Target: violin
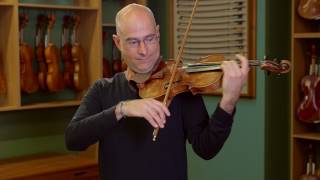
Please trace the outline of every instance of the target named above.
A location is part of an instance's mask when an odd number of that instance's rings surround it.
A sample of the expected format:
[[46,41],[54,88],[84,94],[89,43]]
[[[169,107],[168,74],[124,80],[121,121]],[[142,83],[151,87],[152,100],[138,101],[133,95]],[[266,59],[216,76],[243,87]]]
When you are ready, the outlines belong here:
[[[186,30],[182,39],[181,46],[175,59],[174,63],[167,63],[163,65],[163,63],[159,65],[160,67],[156,73],[152,74],[150,78],[144,83],[137,84],[139,89],[139,93],[140,97],[145,98],[149,97],[161,100],[164,105],[168,106],[168,105],[175,95],[186,91],[190,91],[195,94],[200,93],[208,93],[216,91],[220,87],[222,78],[222,72],[210,72],[213,70],[221,69],[220,64],[223,57],[219,56],[214,56],[208,57],[204,60],[185,66],[182,62],[182,56],[186,42],[187,37],[191,27],[192,19],[194,16],[197,5],[198,7],[199,0],[195,0],[189,21],[186,27]],[[291,67],[289,61],[284,60],[279,64],[273,62],[269,62],[253,61],[250,65],[259,65],[263,69],[267,69],[279,73],[284,73],[289,71]],[[153,132],[153,141],[155,141],[159,132],[159,128],[155,128]],[[200,69],[208,69],[204,72],[199,72]],[[188,69],[190,70],[188,73]]]
[[74,88],[73,79],[74,68],[74,64],[72,60],[72,47],[71,43],[68,39],[68,36],[70,31],[72,27],[72,17],[67,15],[66,14],[63,18],[63,22],[62,39],[62,46],[61,53],[64,64],[64,72],[63,74],[64,84],[68,87],[72,89]]
[[45,41],[44,39],[45,31],[47,24],[47,18],[45,15],[41,14],[37,16],[36,33],[36,39],[35,44],[36,54],[36,58],[38,62],[39,66],[38,76],[38,80],[39,86],[41,90],[47,90],[46,77],[47,79],[47,65],[45,61]]
[[[173,81],[173,85],[167,102],[171,102],[174,96],[180,93],[189,91],[193,94],[211,94],[215,92],[221,85],[221,81],[223,75],[221,71],[221,65],[225,58],[221,55],[211,55],[204,57],[193,63],[185,64],[186,65],[180,64],[178,70],[175,77]],[[166,61],[161,61],[157,69],[148,80],[143,83],[138,83],[137,85],[139,89],[139,96],[142,98],[154,98],[158,100],[162,101],[166,92],[171,77],[174,64],[174,60],[170,60]],[[249,60],[249,66],[254,67],[259,67],[263,70],[279,74],[289,72],[291,68],[291,63],[287,60],[281,60],[280,63],[273,60]]]
[[74,88],[76,91],[80,91],[86,89],[88,86],[88,80],[85,68],[86,68],[85,55],[83,47],[81,45],[78,40],[78,33],[80,21],[80,17],[76,15],[73,18],[75,25],[74,24],[73,35],[72,54],[72,58],[74,65],[74,69],[73,78]]
[[49,14],[51,15],[48,15],[48,22],[47,35],[47,39],[45,53],[46,62],[48,67],[47,77],[46,79],[48,90],[51,92],[56,92],[60,91],[64,88],[63,79],[62,75],[60,71],[60,60],[59,51],[57,47],[51,41],[51,31],[55,22],[55,17],[53,14]]
[[300,0],[298,8],[298,14],[302,17],[306,19],[312,20],[316,20],[320,19],[320,1],[318,0]]
[[20,45],[19,49],[20,53],[20,83],[22,92],[29,93],[33,93],[37,91],[39,87],[38,80],[33,68],[34,53],[33,50],[30,45],[23,41],[23,31],[26,26],[28,22],[28,16],[25,14],[21,14],[20,16],[19,14],[19,19],[20,39]]
[[6,94],[7,93],[6,80],[4,73],[3,64],[1,57],[3,56],[0,56],[0,96],[2,96]]
[[297,113],[298,119],[304,122],[315,123],[319,121],[317,117],[317,112],[319,111],[320,105],[320,78],[317,74],[316,69],[316,46],[312,44],[311,51],[311,74],[304,77],[301,81],[301,89],[304,95],[304,97],[302,101],[299,105],[297,111]]

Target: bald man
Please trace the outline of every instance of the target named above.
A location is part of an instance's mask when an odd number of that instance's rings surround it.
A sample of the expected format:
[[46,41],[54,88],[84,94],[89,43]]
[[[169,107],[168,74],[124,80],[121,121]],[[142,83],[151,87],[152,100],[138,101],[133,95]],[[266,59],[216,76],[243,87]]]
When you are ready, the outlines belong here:
[[[136,4],[130,4],[119,11],[116,16],[116,30],[117,34],[113,35],[113,39],[128,67],[127,71],[116,74],[113,78],[99,80],[88,90],[74,116],[65,131],[67,149],[74,150],[84,150],[94,143],[99,142],[99,158],[100,178],[104,180],[123,180],[127,179],[138,180],[187,180],[187,168],[186,145],[187,140],[192,145],[194,152],[204,159],[211,159],[219,152],[230,133],[236,104],[248,74],[248,61],[244,56],[236,55],[242,64],[238,66],[236,62],[231,61],[222,63],[223,74],[223,96],[210,118],[200,95],[193,95],[188,92],[182,93],[174,97],[169,107],[152,98],[140,99],[135,83],[143,83],[154,71],[160,62],[160,37],[159,28],[150,9],[144,6]],[[152,133],[154,128],[161,128],[157,141],[152,142]]]

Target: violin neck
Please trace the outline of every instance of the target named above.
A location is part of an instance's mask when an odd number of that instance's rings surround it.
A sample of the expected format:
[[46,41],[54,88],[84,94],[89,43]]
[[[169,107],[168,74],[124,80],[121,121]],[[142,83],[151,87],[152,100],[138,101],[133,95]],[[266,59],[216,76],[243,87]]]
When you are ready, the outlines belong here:
[[[182,69],[183,69],[187,72],[191,73],[192,72],[197,72],[214,71],[221,71],[221,65],[223,61],[218,61],[216,62],[210,62],[194,63],[190,63],[183,66]],[[263,61],[257,60],[249,60],[249,66],[260,66]],[[240,64],[240,61],[236,60],[237,63]]]

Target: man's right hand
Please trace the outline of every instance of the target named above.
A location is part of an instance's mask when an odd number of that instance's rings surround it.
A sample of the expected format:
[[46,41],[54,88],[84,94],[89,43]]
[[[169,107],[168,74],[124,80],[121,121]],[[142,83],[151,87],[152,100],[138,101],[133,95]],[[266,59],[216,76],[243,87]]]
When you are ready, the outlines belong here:
[[[124,101],[122,107],[121,106],[122,114],[128,117],[140,117],[144,118],[155,128],[163,128],[166,122],[166,116],[170,116],[170,113],[167,107],[162,103],[154,99],[150,98],[145,98],[147,99],[138,99],[134,100]],[[118,104],[115,112],[118,120],[122,118],[120,114],[120,104]]]

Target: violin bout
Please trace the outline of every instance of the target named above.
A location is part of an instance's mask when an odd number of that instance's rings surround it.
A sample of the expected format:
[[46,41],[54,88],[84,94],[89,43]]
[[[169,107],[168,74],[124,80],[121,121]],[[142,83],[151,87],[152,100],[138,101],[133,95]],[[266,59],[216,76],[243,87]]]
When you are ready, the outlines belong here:
[[318,0],[300,0],[300,2],[298,8],[298,12],[300,16],[306,19],[315,20],[316,20],[320,19],[320,1]]
[[6,94],[7,93],[6,82],[4,75],[2,72],[2,70],[0,70],[0,96],[2,96]]
[[74,64],[73,81],[74,85],[74,89],[77,91],[81,91],[87,88],[88,86],[88,81],[87,74],[85,70],[86,66],[85,57],[84,51],[82,47],[79,43],[74,43],[72,47],[72,59]]
[[320,109],[319,111],[320,105],[320,79],[319,77],[315,75],[310,75],[312,76],[307,76],[303,78],[301,82],[301,86],[302,90],[305,95],[303,100],[298,107],[297,114],[298,117],[300,121],[311,123],[319,123],[320,121]]
[[33,67],[33,63],[34,55],[33,50],[29,45],[25,43],[22,43],[21,42],[19,52],[20,50],[20,83],[22,92],[28,93],[32,93],[37,91],[39,87],[38,80],[36,75],[34,72]]
[[45,62],[45,47],[43,43],[41,43],[37,46],[36,51],[37,59],[39,66],[38,78],[39,86],[41,90],[47,90],[46,78],[47,76],[47,66]]
[[3,64],[0,58],[0,96],[2,96],[6,94],[7,92],[6,82],[3,70]]
[[74,88],[73,77],[74,69],[74,65],[72,61],[72,57],[71,53],[72,45],[69,43],[65,43],[62,49],[62,55],[64,62],[64,75],[63,73],[64,84],[68,87],[73,89]]
[[[215,92],[220,87],[222,79],[222,72],[217,72],[211,71],[192,73],[187,73],[183,68],[179,67],[174,78],[171,89],[170,94],[168,97],[168,105],[173,98],[175,96],[180,93],[189,91],[193,94],[211,94]],[[139,89],[139,96],[142,98],[154,98],[160,101],[164,99],[170,80],[172,73],[173,67],[175,62],[172,60],[168,60],[166,61],[161,61],[158,67],[159,67],[151,76],[147,81],[143,83],[137,84]],[[220,58],[212,60],[215,61],[221,60]]]
[[53,44],[51,43],[49,43],[47,49],[46,47],[45,52],[46,62],[48,67],[47,78],[46,78],[48,90],[51,92],[56,92],[60,91],[64,88],[63,79],[63,78],[60,71],[59,56],[58,48]]

